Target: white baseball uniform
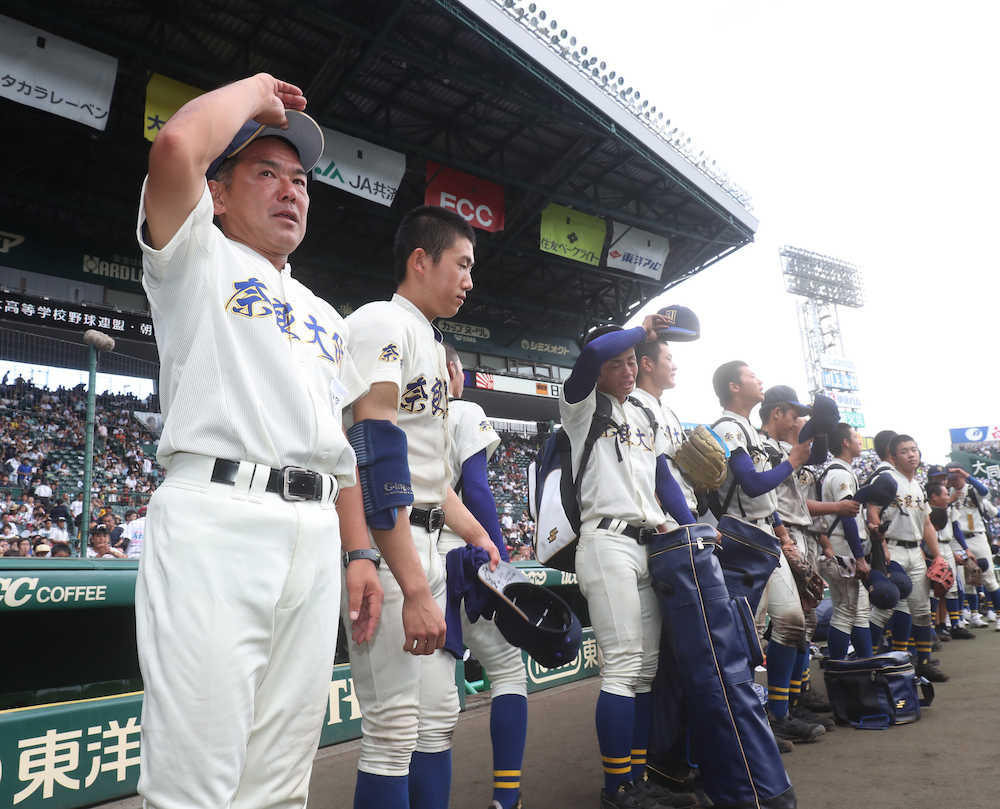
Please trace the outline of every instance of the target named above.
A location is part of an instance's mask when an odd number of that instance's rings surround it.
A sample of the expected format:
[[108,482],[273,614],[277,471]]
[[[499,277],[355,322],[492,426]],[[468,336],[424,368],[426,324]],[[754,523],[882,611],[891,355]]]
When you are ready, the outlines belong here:
[[980,508],[991,518],[996,516],[998,512],[996,507],[987,496],[982,496],[975,492],[967,482],[959,491],[959,498],[952,507],[965,537],[968,548],[976,558],[988,560],[989,567],[983,574],[983,586],[988,594],[1000,589],[992,560],[993,556]]
[[937,535],[941,554],[947,561],[955,579],[945,598],[950,599],[959,597],[958,577],[960,575],[955,556],[955,549],[962,550],[961,546],[954,534],[953,522],[956,518],[954,505],[947,507],[947,522],[944,528],[937,531]]
[[[868,590],[856,575],[845,577],[841,575],[841,566],[835,561],[823,557],[820,563],[820,571],[829,586],[833,608],[830,622],[833,627],[849,635],[854,627],[868,628],[871,609]],[[834,459],[825,472],[822,479],[822,501],[830,503],[838,502],[856,493],[858,488],[857,477],[851,465],[840,459]],[[855,521],[862,541],[862,551],[870,552],[870,542],[866,538],[866,527],[864,518],[860,512],[854,518],[824,516],[824,531],[828,536],[835,556],[853,559],[854,555],[847,541],[843,525],[844,520],[851,519]]]
[[[913,583],[911,594],[897,603],[895,611],[911,613],[913,626],[929,626],[931,621],[930,606],[930,589],[926,574],[926,563],[921,545],[925,520],[931,511],[923,488],[917,479],[910,480],[894,468],[889,472],[897,482],[897,492],[893,501],[883,512],[882,520],[891,519],[885,535],[892,561],[899,563],[907,573]],[[871,611],[872,623],[884,627],[894,611],[874,608]]]
[[[561,419],[571,443],[573,469],[577,469],[596,408],[597,396],[605,396],[610,402],[611,416],[618,428],[610,427],[596,440],[581,485],[581,531],[576,554],[576,568],[581,593],[587,600],[595,636],[603,654],[602,691],[626,697],[650,691],[658,665],[661,619],[657,599],[651,587],[646,550],[631,537],[621,533],[627,526],[654,529],[667,520],[655,494],[655,468],[657,456],[666,452],[666,442],[662,428],[654,432],[644,411],[627,400],[624,404],[595,389],[580,402],[570,404],[562,392],[559,403]],[[597,527],[603,518],[614,521],[606,528]]]
[[[672,409],[646,391],[637,387],[631,395],[651,410],[656,416],[660,429],[663,433],[668,467],[674,479],[680,487],[686,502],[693,514],[697,514],[697,498],[693,488],[673,461],[677,451],[684,440],[684,434],[679,420]],[[680,527],[669,513],[664,510],[666,529],[670,531]]]
[[[402,623],[403,593],[385,563],[378,572],[385,594],[380,622],[372,640],[360,646],[349,640],[352,675],[363,716],[361,752],[358,769],[381,776],[407,776],[412,752],[438,753],[448,750],[460,708],[455,682],[455,659],[441,648],[430,655],[415,656],[403,651],[405,636]],[[368,303],[346,318],[350,329],[350,352],[366,385],[389,381],[398,388],[397,424],[406,433],[408,457],[415,507],[424,509],[443,506],[449,482],[448,375],[440,333],[411,301],[396,293],[391,300]],[[435,600],[444,611],[446,599],[445,570],[436,547],[437,534],[411,525],[413,539]]]
[[[526,672],[521,651],[507,642],[492,620],[481,618],[472,624],[462,608],[461,613],[463,641],[485,670],[491,683],[491,698],[510,694],[527,695]],[[500,439],[480,406],[472,402],[451,399],[448,422],[451,441],[449,462],[452,488],[458,486],[464,462],[485,449],[487,461],[499,445]],[[436,544],[444,565],[448,551],[465,546],[463,539],[445,527]]]
[[[779,564],[769,578],[757,609],[757,624],[761,626],[765,613],[772,619],[772,641],[789,646],[800,646],[805,630],[805,618],[798,590],[784,554],[779,554]],[[751,498],[741,489],[730,468],[726,480],[719,490],[720,499],[725,500],[731,488],[736,487],[725,512],[731,516],[752,524],[761,530],[774,535],[774,530],[770,518],[777,509],[778,502],[776,488]],[[757,472],[763,472],[771,467],[762,434],[744,416],[725,409],[714,429],[732,452],[743,448],[749,455]]]
[[[328,695],[339,624],[341,549],[335,499],[339,485],[353,485],[355,458],[341,427],[341,409],[365,391],[345,348],[350,332],[335,310],[291,277],[288,264],[280,271],[252,248],[227,238],[213,224],[213,205],[207,184],[198,202],[169,243],[157,250],[146,244],[144,202],[137,229],[161,365],[159,390],[165,421],[157,455],[168,474],[150,500],[135,597],[137,642],[145,690],[142,720],[142,765],[138,788],[149,807],[258,807],[266,803],[303,807]],[[270,469],[290,465],[323,473],[323,500],[292,502],[265,490]],[[239,462],[234,486],[210,482],[216,458]]]

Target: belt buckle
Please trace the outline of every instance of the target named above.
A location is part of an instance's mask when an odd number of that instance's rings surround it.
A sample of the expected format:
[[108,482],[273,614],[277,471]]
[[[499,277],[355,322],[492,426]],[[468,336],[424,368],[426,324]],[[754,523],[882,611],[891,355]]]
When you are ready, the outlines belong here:
[[429,533],[440,529],[444,526],[445,513],[443,508],[439,507],[435,507],[428,510],[427,519],[427,529]]
[[315,491],[315,483],[314,474],[305,468],[293,466],[285,466],[281,468],[282,482],[282,488],[281,495],[284,500],[293,502],[300,501],[305,501],[308,496],[301,494],[293,493],[292,487],[296,485],[297,481],[293,480],[293,475],[305,474],[310,481],[311,485],[310,495],[314,495]]

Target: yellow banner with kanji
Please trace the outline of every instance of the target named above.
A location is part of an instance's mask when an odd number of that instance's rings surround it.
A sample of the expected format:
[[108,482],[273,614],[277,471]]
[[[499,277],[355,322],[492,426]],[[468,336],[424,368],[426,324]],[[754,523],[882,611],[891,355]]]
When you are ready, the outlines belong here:
[[190,100],[205,92],[198,88],[175,80],[154,72],[147,85],[143,131],[146,139],[152,142],[164,124],[174,112]]
[[565,206],[550,203],[542,212],[540,231],[540,249],[545,252],[594,266],[600,264],[607,233],[607,224],[604,219],[585,214]]

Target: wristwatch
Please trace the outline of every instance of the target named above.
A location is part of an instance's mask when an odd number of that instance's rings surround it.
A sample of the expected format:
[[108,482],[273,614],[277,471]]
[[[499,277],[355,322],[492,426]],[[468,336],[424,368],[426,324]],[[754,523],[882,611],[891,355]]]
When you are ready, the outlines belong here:
[[345,551],[343,555],[343,564],[346,569],[351,562],[360,559],[365,559],[369,560],[375,565],[376,569],[380,567],[382,557],[379,551],[372,548],[364,548],[356,550]]

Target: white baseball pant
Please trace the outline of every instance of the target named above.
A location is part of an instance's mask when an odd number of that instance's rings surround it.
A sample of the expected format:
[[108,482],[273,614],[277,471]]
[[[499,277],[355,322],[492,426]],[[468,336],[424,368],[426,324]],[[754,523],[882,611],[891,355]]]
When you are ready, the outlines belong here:
[[791,570],[783,553],[779,553],[779,565],[772,572],[764,589],[756,614],[756,620],[759,631],[764,623],[765,614],[771,621],[771,640],[782,645],[799,648],[805,640],[805,617],[797,587]]
[[983,572],[983,587],[988,594],[1000,589],[993,564],[993,554],[985,534],[978,532],[976,533],[966,534],[966,541],[969,549],[977,559],[986,559],[989,563],[988,569]]
[[[360,646],[349,637],[351,671],[362,714],[362,740],[358,769],[375,775],[404,776],[408,774],[412,752],[438,753],[450,749],[460,707],[455,677],[456,660],[449,652],[439,649],[431,655],[413,655],[403,650],[405,639],[402,621],[403,594],[384,561],[379,570],[379,578],[385,593],[380,622],[373,638]],[[436,531],[432,534],[420,527],[411,526],[412,536],[434,598],[443,611],[446,605],[446,585],[443,565],[436,549]],[[345,588],[341,609],[344,615],[348,614]]]
[[142,760],[138,789],[147,807],[158,809],[304,807],[329,693],[339,622],[341,548],[334,479],[326,479],[324,501],[290,502],[264,490],[269,468],[242,462],[235,487],[209,481],[214,458],[178,453],[172,460],[168,476],[150,500],[135,596],[137,646],[145,686],[141,739]]
[[592,626],[603,657],[601,671],[603,691],[625,697],[650,691],[658,667],[661,615],[648,570],[646,549],[630,537],[597,527],[592,523],[582,528],[576,555],[576,568],[581,593],[587,600]]
[[955,558],[954,551],[950,542],[939,540],[939,547],[942,555],[947,561],[954,577],[954,581],[951,587],[944,598],[959,598],[959,569]]
[[918,546],[912,548],[900,546],[890,539],[888,543],[891,560],[899,563],[907,573],[913,584],[911,594],[905,599],[900,599],[893,611],[876,608],[871,609],[871,623],[884,628],[895,610],[911,614],[913,626],[927,626],[931,624],[929,583],[926,577],[927,568],[922,549]]
[[846,578],[840,575],[840,568],[836,561],[823,557],[819,563],[820,573],[828,585],[833,609],[829,625],[850,636],[853,627],[869,628],[871,608],[868,590],[857,576]]
[[[463,641],[473,656],[483,667],[490,681],[491,698],[511,694],[527,696],[526,671],[521,650],[507,642],[493,621],[482,617],[471,623],[463,607],[461,614]],[[462,547],[466,544],[462,538],[445,529],[438,540],[437,547],[441,557],[441,564],[445,565],[445,557],[450,550]]]

